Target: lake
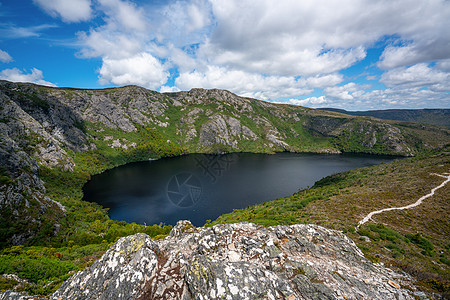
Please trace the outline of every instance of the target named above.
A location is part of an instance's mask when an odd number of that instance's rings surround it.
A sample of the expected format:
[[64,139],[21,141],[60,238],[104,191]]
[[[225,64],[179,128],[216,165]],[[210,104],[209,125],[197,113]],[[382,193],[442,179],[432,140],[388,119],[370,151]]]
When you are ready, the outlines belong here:
[[84,187],[84,200],[98,203],[109,210],[110,219],[150,225],[162,223],[174,225],[179,220],[188,219],[196,226],[202,226],[208,219],[213,220],[222,214],[238,209],[287,196],[314,184],[317,180],[332,174],[356,168],[393,161],[392,157],[361,155],[333,155],[282,153],[272,155],[244,153],[221,155],[192,154],[173,158],[167,158],[151,161],[132,163],[112,169],[93,177]]

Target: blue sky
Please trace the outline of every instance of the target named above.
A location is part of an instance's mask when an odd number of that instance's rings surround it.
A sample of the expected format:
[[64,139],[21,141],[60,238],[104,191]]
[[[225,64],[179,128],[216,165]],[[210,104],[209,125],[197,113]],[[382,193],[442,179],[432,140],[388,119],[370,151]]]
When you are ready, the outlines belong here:
[[60,87],[98,88],[135,84],[162,92],[188,90],[195,87],[227,89],[239,95],[270,101],[314,107],[335,107],[351,110],[402,108],[450,108],[450,2],[443,0],[301,0],[226,0],[147,1],[127,0],[0,0],[0,79],[31,82]]

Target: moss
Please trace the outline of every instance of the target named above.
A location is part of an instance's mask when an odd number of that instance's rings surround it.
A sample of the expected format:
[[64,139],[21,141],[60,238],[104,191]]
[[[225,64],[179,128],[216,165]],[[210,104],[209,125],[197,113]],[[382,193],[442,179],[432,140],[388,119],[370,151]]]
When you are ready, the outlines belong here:
[[293,269],[294,276],[295,275],[306,275],[305,271],[301,268],[300,267],[298,268]]
[[141,238],[134,238],[131,240],[131,244],[127,245],[126,249],[121,251],[121,253],[125,254],[126,256],[130,256],[135,253],[145,245],[145,239]]

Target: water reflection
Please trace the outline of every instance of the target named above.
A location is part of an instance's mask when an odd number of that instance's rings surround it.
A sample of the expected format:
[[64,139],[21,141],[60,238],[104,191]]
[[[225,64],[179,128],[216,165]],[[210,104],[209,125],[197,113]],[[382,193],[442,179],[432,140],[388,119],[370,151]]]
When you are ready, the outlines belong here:
[[240,154],[215,155],[195,154],[152,161],[128,164],[95,176],[84,186],[85,200],[96,202],[109,209],[111,219],[150,224],[157,223],[174,224],[181,219],[189,219],[197,226],[203,225],[207,219],[214,219],[219,215],[236,209],[290,195],[308,186],[312,186],[314,182],[328,175],[359,167],[390,161],[392,158],[373,156],[322,155],[282,153],[274,155],[240,153]]

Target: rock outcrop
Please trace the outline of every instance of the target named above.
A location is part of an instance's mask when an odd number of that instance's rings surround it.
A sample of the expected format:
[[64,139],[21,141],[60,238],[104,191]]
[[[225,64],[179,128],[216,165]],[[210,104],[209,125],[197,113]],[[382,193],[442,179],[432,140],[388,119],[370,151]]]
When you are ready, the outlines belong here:
[[167,238],[160,240],[153,240],[144,234],[137,234],[120,239],[102,257],[89,268],[74,275],[53,294],[49,299],[233,299],[413,299],[409,291],[401,286],[408,286],[408,279],[366,259],[354,243],[342,233],[314,225],[302,225],[263,227],[248,223],[219,225],[209,228],[195,228],[189,221],[179,221]]

